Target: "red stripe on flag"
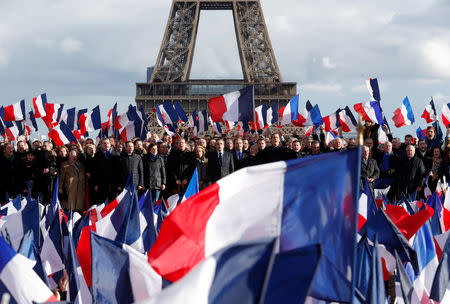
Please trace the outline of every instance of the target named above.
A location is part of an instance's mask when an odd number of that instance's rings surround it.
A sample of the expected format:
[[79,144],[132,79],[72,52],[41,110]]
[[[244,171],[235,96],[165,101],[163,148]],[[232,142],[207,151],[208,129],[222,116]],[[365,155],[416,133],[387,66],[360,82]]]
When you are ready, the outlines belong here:
[[227,108],[225,100],[223,96],[218,96],[220,97],[215,97],[210,99],[208,103],[209,109],[210,109],[211,119],[215,122],[223,122],[222,118],[224,113],[227,112]]
[[401,112],[401,109],[399,108],[397,108],[394,113],[394,115],[392,119],[394,121],[395,125],[397,128],[405,125],[405,120]]

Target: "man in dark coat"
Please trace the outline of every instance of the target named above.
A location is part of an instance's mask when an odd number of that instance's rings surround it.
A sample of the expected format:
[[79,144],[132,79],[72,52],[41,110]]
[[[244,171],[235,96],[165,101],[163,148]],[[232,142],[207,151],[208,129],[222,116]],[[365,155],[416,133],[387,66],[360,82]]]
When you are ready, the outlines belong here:
[[125,143],[125,150],[122,154],[120,159],[121,163],[122,175],[121,173],[122,181],[122,187],[125,186],[128,177],[132,172],[133,176],[133,182],[136,187],[137,185],[137,190],[143,190],[144,188],[143,162],[141,156],[134,152],[134,146],[133,142],[129,141]]
[[271,146],[268,147],[263,150],[261,155],[264,160],[264,163],[269,163],[278,161],[283,160],[287,160],[289,157],[289,152],[286,147],[282,146],[281,141],[280,134],[276,133],[272,135],[271,140]]
[[368,181],[372,192],[373,192],[374,186],[374,180],[378,178],[379,176],[379,169],[375,160],[374,159],[369,157],[370,152],[370,148],[367,146],[363,146],[362,148],[362,152],[361,175],[361,184],[360,186],[363,190],[366,179]]
[[234,142],[234,149],[232,150],[234,165],[236,171],[242,167],[242,161],[250,155],[248,153],[244,151],[243,146],[244,148],[243,141],[241,138],[237,138]]
[[112,149],[109,138],[103,138],[100,143],[100,147],[94,157],[94,167],[91,174],[92,174],[93,189],[98,194],[97,198],[98,202],[91,202],[94,204],[101,204],[108,198],[108,203],[114,200],[121,188],[122,179],[121,178],[121,172],[120,153]]
[[12,199],[16,194],[16,186],[14,176],[15,176],[14,161],[14,148],[12,143],[7,143],[3,146],[3,150],[0,156],[0,203],[5,203],[6,193]]
[[401,162],[399,174],[399,186],[398,199],[401,193],[408,195],[412,194],[415,191],[421,192],[424,179],[425,175],[425,167],[422,160],[415,155],[415,147],[409,144],[406,148],[406,158]]
[[168,188],[169,194],[173,194],[178,193],[184,190],[189,182],[195,169],[196,164],[195,161],[195,153],[188,151],[184,137],[178,140],[178,148],[176,149],[173,148],[168,158],[167,165]]
[[220,179],[234,172],[234,163],[232,154],[229,152],[224,150],[225,146],[223,139],[218,139],[216,142],[216,151],[208,153],[208,165],[207,169],[208,175],[208,180],[211,182],[215,182]]
[[398,179],[398,175],[400,163],[400,159],[397,155],[393,153],[393,146],[391,142],[388,141],[383,144],[383,152],[378,157],[377,162],[380,169],[380,178],[376,182],[375,187],[381,189],[386,189],[389,185],[390,187],[386,197],[390,200],[393,199],[397,193]]

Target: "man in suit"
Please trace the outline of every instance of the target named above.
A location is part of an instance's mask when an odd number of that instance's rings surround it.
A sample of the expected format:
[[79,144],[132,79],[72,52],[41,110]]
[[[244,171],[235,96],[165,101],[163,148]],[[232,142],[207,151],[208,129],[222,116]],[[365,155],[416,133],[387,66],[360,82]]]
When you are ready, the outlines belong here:
[[247,152],[244,151],[244,149],[243,140],[240,138],[236,138],[234,142],[234,149],[232,150],[234,165],[235,170],[242,168],[242,161],[249,156]]
[[127,181],[128,177],[132,172],[133,175],[133,181],[134,185],[136,185],[138,190],[144,190],[144,186],[143,162],[141,156],[135,152],[135,146],[132,141],[127,141],[125,145],[125,150],[122,154],[120,159],[122,172],[121,174],[122,180],[122,187],[124,187]]
[[231,152],[225,151],[225,144],[223,139],[218,139],[216,142],[216,151],[210,152],[208,155],[208,165],[207,170],[208,178],[210,182],[215,182],[220,179],[234,172],[234,165],[233,156]]
[[406,156],[400,164],[399,177],[399,188],[398,199],[401,193],[408,195],[412,194],[414,191],[421,192],[425,176],[426,171],[423,162],[420,158],[415,155],[415,147],[412,145],[408,145],[406,148]]
[[367,180],[371,189],[372,193],[373,192],[374,186],[374,180],[378,178],[380,172],[376,162],[373,158],[369,158],[370,150],[371,149],[367,146],[363,146],[362,148],[362,152],[361,175],[361,189],[364,189],[365,181]]

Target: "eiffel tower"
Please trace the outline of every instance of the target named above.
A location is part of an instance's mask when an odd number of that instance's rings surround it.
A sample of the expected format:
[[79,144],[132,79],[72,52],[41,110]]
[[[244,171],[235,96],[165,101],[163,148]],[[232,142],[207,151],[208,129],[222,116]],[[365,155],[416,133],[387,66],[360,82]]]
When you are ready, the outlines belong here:
[[[285,105],[297,92],[297,84],[293,82],[283,82],[270,40],[262,10],[260,0],[173,0],[165,32],[159,53],[149,81],[145,83],[136,83],[136,102],[138,106],[142,105],[145,111],[152,116],[152,108],[166,101],[179,101],[186,113],[191,113],[196,107],[198,111],[207,109],[207,103],[210,98],[241,89],[246,86],[254,85],[255,106],[265,103],[270,104],[275,101],[278,108]],[[218,80],[208,79],[190,79],[190,72],[192,64],[201,10],[228,10],[232,11],[240,59],[242,69],[243,79]]]

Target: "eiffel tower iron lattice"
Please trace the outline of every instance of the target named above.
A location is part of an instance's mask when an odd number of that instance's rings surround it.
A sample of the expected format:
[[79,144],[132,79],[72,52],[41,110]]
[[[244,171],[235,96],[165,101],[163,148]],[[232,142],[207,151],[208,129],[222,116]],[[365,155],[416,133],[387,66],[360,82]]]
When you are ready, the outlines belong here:
[[[279,108],[280,103],[286,103],[291,97],[295,95],[297,90],[295,82],[283,82],[270,40],[261,6],[260,0],[173,0],[161,47],[152,73],[148,83],[136,83],[136,104],[144,106],[146,113],[151,113],[151,109],[165,101],[179,101],[187,112],[191,112],[195,108],[202,110],[207,108],[207,102],[209,98],[240,89],[248,85],[254,85],[255,91],[255,104],[276,102]],[[234,24],[243,76],[243,80],[191,80],[190,76],[199,23],[200,10],[232,10]]]

